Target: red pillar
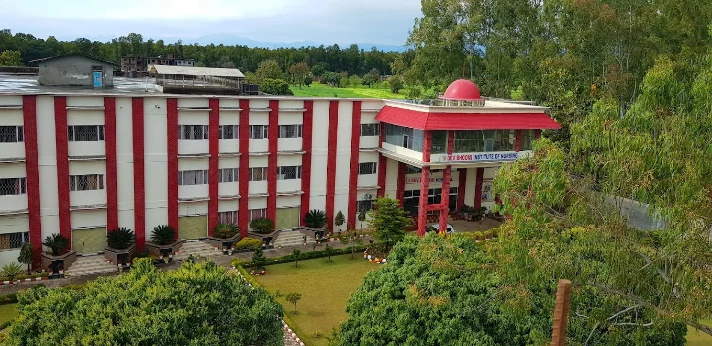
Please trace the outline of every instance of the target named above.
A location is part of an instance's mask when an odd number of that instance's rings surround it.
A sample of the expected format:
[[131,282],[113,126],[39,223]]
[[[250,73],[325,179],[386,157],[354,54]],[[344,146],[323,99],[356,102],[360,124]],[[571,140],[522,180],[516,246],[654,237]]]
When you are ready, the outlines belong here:
[[[313,110],[313,100],[308,100],[304,102],[305,112],[303,118],[302,141],[302,150],[305,152],[302,159],[302,189],[303,193],[301,197],[301,216],[304,216],[310,209],[310,202],[312,155]],[[302,221],[300,216],[300,225]]]
[[212,97],[209,101],[210,114],[209,112],[209,131],[208,135],[209,141],[209,155],[208,184],[209,192],[208,213],[208,235],[212,237],[215,226],[219,223],[219,218],[218,214],[219,210],[219,133],[220,104],[220,100]]
[[405,187],[406,169],[406,164],[398,161],[397,181],[396,194],[395,198],[400,202],[400,206],[403,207],[404,203],[404,191]]
[[417,233],[419,237],[425,236],[426,232],[427,221],[428,205],[428,196],[430,177],[430,168],[426,166],[422,168],[421,175],[421,182],[419,202],[418,213],[418,225]]
[[326,203],[325,210],[327,221],[327,227],[330,231],[333,227],[334,217],[335,187],[336,183],[336,164],[337,144],[338,122],[338,113],[339,101],[334,100],[329,103],[329,122],[328,133],[327,156],[327,180],[326,185],[327,189],[326,194]]
[[465,189],[467,181],[467,168],[458,168],[459,180],[458,189],[457,204],[456,208],[459,212],[465,204]]
[[144,250],[145,244],[145,232],[146,228],[145,219],[145,185],[144,168],[145,164],[144,143],[144,106],[143,97],[134,97],[132,100],[132,121],[133,153],[134,196],[134,230],[136,239],[136,243],[139,250]]
[[268,143],[269,154],[268,159],[268,173],[267,180],[268,186],[267,209],[267,217],[271,220],[276,223],[277,189],[277,176],[278,154],[278,140],[279,126],[278,122],[279,110],[279,100],[270,100],[269,103],[270,110],[269,114]]
[[167,102],[167,171],[168,175],[167,180],[167,203],[168,225],[176,230],[176,239],[179,238],[180,231],[178,227],[178,174],[179,170],[178,165],[178,107],[176,98],[168,98]]
[[480,167],[476,169],[476,176],[475,193],[473,207],[477,210],[481,209],[482,203],[482,194],[483,184],[484,168]]
[[29,240],[33,247],[33,268],[39,268],[42,249],[42,237],[39,176],[37,129],[36,106],[36,96],[23,96],[23,115],[26,175],[26,185],[28,204]]
[[68,156],[68,133],[67,120],[66,97],[56,96],[54,100],[55,129],[56,135],[56,158],[58,185],[59,226],[60,234],[71,240],[72,234],[71,230],[70,199],[69,165]]
[[249,151],[250,129],[249,119],[250,107],[249,99],[240,99],[239,104],[241,109],[240,113],[239,128],[239,149],[240,153],[239,174],[238,180],[240,197],[239,201],[238,224],[242,238],[246,238],[249,225],[249,207],[248,203],[249,187],[249,161],[250,155]]
[[[378,185],[379,187],[377,191],[377,197],[382,197],[385,195],[386,175],[387,162],[387,158],[379,152],[378,171]],[[385,127],[383,123],[379,123],[379,149],[384,141],[385,137]]]
[[107,221],[107,230],[112,230],[118,228],[118,195],[117,166],[116,133],[117,129],[116,120],[116,109],[115,98],[111,97],[104,98],[105,116],[105,143],[106,171],[105,180],[107,208],[106,215]]
[[541,131],[542,130],[539,129],[535,130],[535,138],[536,140],[540,139],[541,135]]
[[522,135],[522,130],[516,130],[515,133],[515,146],[514,150],[517,152],[519,152],[521,147]]
[[349,187],[349,194],[347,220],[346,225],[348,230],[354,229],[357,212],[357,193],[359,162],[361,126],[361,111],[362,101],[354,101],[352,111],[352,126],[351,141],[350,164]]
[[[443,173],[443,177],[441,193],[441,202],[440,209],[439,226],[440,232],[447,232],[447,224],[449,212],[449,202],[451,179],[451,172],[452,170],[451,165],[447,165]],[[447,150],[447,155],[452,155],[454,148],[454,131],[450,130],[452,131],[448,131]]]

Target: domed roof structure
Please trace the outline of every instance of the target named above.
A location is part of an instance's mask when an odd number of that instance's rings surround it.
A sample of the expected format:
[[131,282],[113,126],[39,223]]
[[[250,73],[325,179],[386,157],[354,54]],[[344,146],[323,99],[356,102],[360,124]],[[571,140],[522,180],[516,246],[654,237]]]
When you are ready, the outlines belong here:
[[445,92],[443,96],[438,98],[446,100],[467,101],[484,101],[480,94],[479,90],[476,84],[469,80],[464,79],[460,79],[451,83]]

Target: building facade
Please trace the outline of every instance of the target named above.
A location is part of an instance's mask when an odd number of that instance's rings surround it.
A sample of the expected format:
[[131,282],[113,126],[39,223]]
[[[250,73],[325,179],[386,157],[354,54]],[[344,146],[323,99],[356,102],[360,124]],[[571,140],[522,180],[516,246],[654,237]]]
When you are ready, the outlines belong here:
[[150,67],[153,65],[163,65],[178,66],[195,67],[195,59],[190,59],[174,58],[173,54],[167,54],[167,56],[150,57],[140,56],[124,56],[121,60],[121,70],[125,76],[136,76],[145,75]]
[[67,55],[52,57],[32,61],[30,62],[39,64],[39,76],[38,81],[41,86],[76,86],[96,88],[113,87],[113,78],[114,64],[78,54],[69,54]]
[[[458,209],[463,205],[492,206],[491,181],[498,166],[531,153],[531,140],[538,137],[541,129],[559,127],[546,114],[544,108],[489,101],[481,106],[428,106],[375,99],[308,99],[288,97],[222,97],[163,95],[91,94],[0,94],[0,264],[16,260],[22,242],[29,239],[39,254],[41,241],[52,233],[60,233],[71,239],[72,249],[83,255],[104,251],[106,231],[123,226],[134,230],[141,249],[155,226],[166,224],[176,228],[181,239],[205,238],[218,223],[236,223],[245,236],[252,218],[270,217],[280,230],[301,225],[303,215],[310,209],[324,210],[334,230],[333,218],[340,210],[348,220],[341,230],[358,226],[357,211],[370,208],[377,196],[397,197],[410,212]],[[440,117],[462,117],[463,121],[451,121],[453,129],[435,121]]]

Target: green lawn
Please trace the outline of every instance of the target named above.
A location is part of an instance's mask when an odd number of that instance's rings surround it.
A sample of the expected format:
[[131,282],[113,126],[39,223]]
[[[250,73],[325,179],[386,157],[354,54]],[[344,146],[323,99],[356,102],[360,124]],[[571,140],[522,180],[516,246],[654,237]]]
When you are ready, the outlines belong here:
[[[712,336],[698,331],[693,328],[688,326],[687,341],[687,346],[707,346],[712,345]],[[700,323],[710,326],[712,326],[712,320],[708,320],[704,321],[700,321]]]
[[390,89],[384,88],[368,88],[367,86],[355,88],[351,87],[345,88],[336,88],[325,84],[313,83],[308,87],[303,85],[301,89],[297,86],[289,86],[295,96],[310,97],[330,97],[353,98],[371,98],[394,99],[402,99],[406,97],[401,94],[395,94],[391,93]]
[[[339,324],[347,319],[347,315],[345,311],[347,301],[351,293],[355,292],[367,272],[378,269],[378,265],[364,260],[357,252],[355,259],[351,259],[349,255],[333,256],[330,264],[326,258],[315,259],[306,261],[299,261],[299,268],[295,268],[293,263],[278,264],[267,267],[267,275],[254,277],[272,295],[278,289],[282,296],[276,299],[284,306],[287,317],[292,320],[294,325],[290,325],[303,340],[306,345],[327,345],[326,336],[331,336],[332,328],[338,328]],[[302,293],[302,298],[297,304],[297,314],[293,313],[293,305],[285,301],[284,296],[291,292]],[[313,338],[313,333],[318,330],[325,337],[319,338]]]
[[16,307],[16,304],[3,304],[5,305],[0,305],[0,325],[4,324],[5,322],[13,320],[18,314]]

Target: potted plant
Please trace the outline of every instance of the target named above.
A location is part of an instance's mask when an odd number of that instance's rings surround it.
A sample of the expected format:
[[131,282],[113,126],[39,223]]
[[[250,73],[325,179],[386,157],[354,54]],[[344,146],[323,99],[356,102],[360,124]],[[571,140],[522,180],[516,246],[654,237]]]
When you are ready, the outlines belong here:
[[305,214],[303,221],[306,226],[312,228],[323,228],[326,223],[326,215],[324,211],[315,209],[313,209]]
[[340,227],[345,223],[345,219],[344,215],[340,210],[335,217],[334,219],[334,223],[337,228],[337,231],[340,232]]
[[208,237],[205,241],[215,247],[222,250],[224,254],[228,254],[230,251],[235,249],[235,243],[240,239],[239,228],[236,224],[219,224],[214,227],[213,231],[213,235]]
[[263,247],[269,248],[273,247],[272,240],[275,239],[280,230],[274,230],[274,223],[271,219],[267,218],[258,218],[251,221],[249,225],[252,231],[248,232],[251,237],[256,239],[260,239],[266,245]]
[[50,273],[51,273],[50,278],[61,277],[65,269],[69,268],[76,259],[76,251],[68,251],[70,244],[70,240],[59,233],[55,233],[45,238],[42,244],[50,251],[41,253],[42,268],[48,268]]
[[21,264],[15,263],[14,261],[3,266],[1,276],[3,277],[1,281],[7,281],[14,282],[16,278],[20,275],[22,271],[22,267]]
[[24,242],[22,245],[19,256],[18,257],[18,262],[22,263],[27,265],[27,272],[26,272],[29,276],[30,272],[30,266],[32,263],[34,259],[33,248],[32,244],[29,242]]
[[168,261],[172,258],[172,255],[176,253],[184,241],[182,240],[175,240],[176,234],[175,229],[167,225],[161,225],[154,227],[150,238],[150,242],[146,242],[146,248],[149,252],[149,254],[157,257],[161,260]]
[[104,252],[105,258],[115,265],[127,266],[135,256],[137,252],[137,247],[135,243],[135,235],[132,230],[124,227],[111,230],[107,233],[107,247]]

